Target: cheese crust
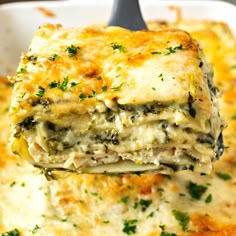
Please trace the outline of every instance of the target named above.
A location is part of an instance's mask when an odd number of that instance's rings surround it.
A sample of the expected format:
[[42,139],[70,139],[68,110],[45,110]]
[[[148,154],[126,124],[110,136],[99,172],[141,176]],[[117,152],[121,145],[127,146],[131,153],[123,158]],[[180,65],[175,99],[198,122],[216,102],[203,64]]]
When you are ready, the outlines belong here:
[[176,170],[191,169],[198,172],[210,173],[212,164],[222,153],[221,132],[223,125],[219,112],[217,99],[218,95],[218,90],[213,83],[213,71],[206,61],[201,48],[198,44],[186,31],[175,29],[167,29],[152,31],[138,31],[134,32],[118,27],[93,27],[81,29],[64,29],[60,26],[48,24],[40,28],[32,39],[28,52],[22,56],[17,75],[12,79],[14,86],[12,101],[12,105],[15,109],[11,111],[12,130],[11,147],[13,152],[29,160],[33,165],[47,169],[59,169],[73,171],[80,173],[127,172],[137,172],[155,171],[169,173]]
[[[206,58],[213,66],[217,86],[224,92],[220,100],[221,114],[225,116],[228,126],[223,132],[226,148],[221,159],[215,163],[214,168],[210,175],[202,175],[188,171],[178,172],[170,176],[159,174],[155,175],[151,174],[110,176],[99,175],[73,174],[64,179],[47,181],[40,172],[25,161],[11,154],[7,147],[10,123],[7,111],[15,108],[10,106],[11,87],[4,78],[0,78],[0,164],[0,233],[13,232],[26,236],[38,235],[75,236],[89,236],[111,235],[122,236],[127,235],[146,236],[168,235],[189,236],[229,236],[236,235],[236,149],[236,138],[235,134],[236,126],[236,80],[236,60],[235,56],[236,46],[235,38],[225,23],[210,21],[188,21],[183,19],[177,22],[155,22],[149,23],[149,27],[154,29],[162,27],[176,27],[187,30],[200,41],[206,53]],[[196,188],[200,194],[193,194]]]

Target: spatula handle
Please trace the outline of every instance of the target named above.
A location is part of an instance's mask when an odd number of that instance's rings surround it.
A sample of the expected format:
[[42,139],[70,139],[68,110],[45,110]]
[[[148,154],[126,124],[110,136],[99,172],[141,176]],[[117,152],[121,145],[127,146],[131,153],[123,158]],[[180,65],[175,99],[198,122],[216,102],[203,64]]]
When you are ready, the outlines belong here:
[[108,26],[118,26],[129,29],[134,31],[147,29],[147,27],[143,19],[140,8],[138,0],[114,0],[112,10],[111,16],[109,21]]

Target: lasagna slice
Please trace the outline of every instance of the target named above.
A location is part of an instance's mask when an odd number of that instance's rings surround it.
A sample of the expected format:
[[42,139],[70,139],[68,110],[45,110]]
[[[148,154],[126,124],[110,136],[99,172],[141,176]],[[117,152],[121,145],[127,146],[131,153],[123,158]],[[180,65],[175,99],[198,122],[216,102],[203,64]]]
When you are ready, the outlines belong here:
[[32,40],[28,52],[22,55],[16,76],[12,78],[14,85],[11,109],[11,150],[31,162],[34,166],[42,168],[47,171],[56,170],[72,171],[78,173],[116,173],[139,172],[157,172],[168,173],[179,170],[190,169],[199,172],[209,173],[215,160],[222,154],[223,150],[221,131],[224,125],[220,116],[217,102],[218,90],[213,83],[213,73],[211,67],[207,64],[202,51],[197,42],[185,31],[174,29],[169,29],[157,31],[138,31],[134,32],[118,27],[91,27],[80,29],[74,28],[64,29],[59,25],[47,24],[38,30]]

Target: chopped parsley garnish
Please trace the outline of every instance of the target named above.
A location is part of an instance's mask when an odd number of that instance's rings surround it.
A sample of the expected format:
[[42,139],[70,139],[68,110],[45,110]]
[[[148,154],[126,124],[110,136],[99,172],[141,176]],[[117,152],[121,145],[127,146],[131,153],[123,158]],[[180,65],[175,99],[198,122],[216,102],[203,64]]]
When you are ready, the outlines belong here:
[[74,87],[80,83],[78,82],[70,82],[71,89],[73,87]]
[[32,231],[32,234],[36,234],[40,228],[36,223],[36,225]]
[[54,81],[50,83],[49,86],[50,89],[58,87],[59,83],[59,82]]
[[181,226],[182,230],[185,231],[187,230],[187,228],[190,218],[188,214],[189,213],[179,211],[177,210],[172,210],[172,213],[177,221],[178,221],[180,226]]
[[122,197],[120,201],[123,203],[127,203],[129,198],[128,196],[124,196],[126,197]]
[[133,208],[136,209],[140,206],[141,206],[141,209],[143,212],[146,211],[147,208],[152,204],[152,200],[150,200],[140,199],[140,200],[135,202]]
[[20,233],[18,229],[14,229],[14,230],[9,231],[1,234],[1,236],[20,236]]
[[[68,82],[69,81],[68,76],[64,78],[62,83],[61,85],[59,80],[58,82],[54,81],[49,84],[49,88],[51,89],[54,88],[58,88],[63,91],[66,91]],[[76,82],[71,82],[71,86],[72,88],[74,86],[78,84],[74,84],[72,83],[75,83]],[[73,85],[72,87],[72,85],[73,84]]]
[[162,52],[158,51],[155,51],[151,52],[151,54],[162,54]]
[[167,47],[166,49],[168,52],[164,55],[169,55],[176,52],[178,50],[179,50],[183,49],[183,45],[181,43],[180,45],[173,47]]
[[202,195],[206,192],[207,188],[207,187],[203,185],[199,185],[191,181],[190,180],[187,186],[187,190],[190,195],[191,195],[192,199],[199,200],[201,199]]
[[103,86],[102,89],[103,92],[107,91],[107,86]]
[[96,192],[91,192],[90,194],[93,196],[98,196],[98,193]]
[[137,219],[133,219],[131,220],[124,220],[124,226],[122,230],[122,231],[128,235],[135,234],[136,232],[136,228],[138,220]]
[[117,91],[120,90],[121,87],[123,86],[124,82],[119,85],[115,87],[111,87],[111,90]]
[[97,80],[102,80],[102,78],[103,77],[99,76],[98,75]]
[[121,52],[126,52],[127,51],[126,47],[115,43],[112,43],[111,46],[113,50],[116,50],[117,49]]
[[23,74],[27,72],[26,68],[21,68],[19,69],[21,70],[17,71],[17,74]]
[[83,93],[82,92],[79,96],[80,101],[82,101],[88,97]]
[[67,46],[66,53],[70,56],[68,57],[72,57],[76,55],[77,52],[78,51],[76,50],[81,48],[77,46],[77,47],[73,45],[72,45],[68,47]]
[[10,185],[10,187],[12,187],[16,185],[16,182],[14,180]]
[[43,97],[44,93],[45,93],[45,89],[41,86],[38,87],[38,91],[36,95],[36,96]]
[[162,80],[160,81],[164,81],[164,78],[162,73],[157,76]]
[[139,204],[138,202],[135,202],[133,208],[136,209],[138,208]]
[[210,194],[206,197],[205,202],[206,203],[210,203],[212,200],[212,194]]
[[178,236],[174,233],[169,233],[165,231],[165,225],[161,225],[158,227],[160,227],[162,231],[160,235],[161,236]]
[[227,181],[227,180],[231,180],[232,178],[229,174],[220,172],[217,172],[216,175],[221,179]]
[[154,212],[152,212],[146,217],[148,218],[152,218],[154,216]]
[[68,76],[64,78],[62,83],[59,88],[63,91],[66,91],[67,86],[68,82]]
[[151,205],[152,201],[153,200],[150,200],[140,199],[139,203],[143,212]]
[[152,87],[152,90],[156,91],[156,88],[154,87]]
[[61,222],[67,222],[68,218],[66,217],[62,219],[61,218]]
[[54,55],[49,57],[48,59],[52,61],[54,61],[60,57],[56,54],[54,54]]
[[35,62],[37,60],[37,56],[34,56],[32,55],[27,58],[27,59],[32,62]]
[[93,90],[92,91],[92,95],[88,95],[88,98],[92,98],[96,97],[97,93]]
[[109,224],[110,222],[108,219],[107,221],[103,221],[104,224]]

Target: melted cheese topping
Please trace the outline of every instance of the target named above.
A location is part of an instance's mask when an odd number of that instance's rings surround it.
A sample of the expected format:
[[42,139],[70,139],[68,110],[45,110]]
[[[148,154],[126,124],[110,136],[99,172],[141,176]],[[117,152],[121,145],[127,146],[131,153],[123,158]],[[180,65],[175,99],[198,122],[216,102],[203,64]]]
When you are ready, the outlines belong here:
[[[209,236],[236,235],[236,139],[235,135],[236,123],[236,106],[235,102],[236,94],[236,86],[235,81],[236,71],[235,67],[236,63],[235,53],[236,47],[235,40],[225,24],[216,22],[182,21],[174,24],[183,28],[185,27],[200,40],[216,72],[216,82],[224,91],[221,111],[226,117],[228,125],[224,132],[226,150],[221,160],[217,161],[211,174],[204,176],[188,171],[179,172],[170,176],[145,174],[140,176],[132,175],[114,176],[92,175],[71,175],[64,179],[49,182],[35,169],[25,162],[9,154],[7,147],[7,142],[9,134],[9,121],[7,111],[9,107],[11,88],[6,84],[6,80],[0,79],[0,127],[1,131],[0,138],[0,233],[18,229],[21,235],[68,235],[72,236],[103,235],[116,235],[124,236],[129,234],[154,236],[159,235],[163,232],[186,236],[197,236],[204,235]],[[217,48],[220,44],[220,50],[210,50],[210,48]],[[151,26],[159,27],[158,22]]]
[[[44,88],[43,99],[48,99],[56,105],[51,108],[54,115],[59,116],[64,114],[76,112],[83,114],[94,108],[97,104],[97,99],[106,103],[111,103],[115,99],[118,104],[144,104],[155,101],[162,103],[188,103],[189,93],[196,101],[196,106],[203,116],[210,117],[212,113],[209,89],[206,82],[211,71],[207,66],[203,71],[199,66],[202,60],[203,65],[207,65],[197,44],[185,31],[170,29],[159,31],[140,31],[134,32],[118,27],[96,27],[81,29],[64,29],[58,26],[48,24],[38,30],[32,40],[28,53],[23,55],[18,70],[18,74],[15,78],[14,94],[12,106],[17,107],[12,113],[14,123],[20,122],[33,111],[31,105],[37,103],[39,87]],[[145,91],[141,97],[139,91]],[[71,86],[71,83],[76,83],[76,86]],[[60,86],[51,86],[56,83]]]

